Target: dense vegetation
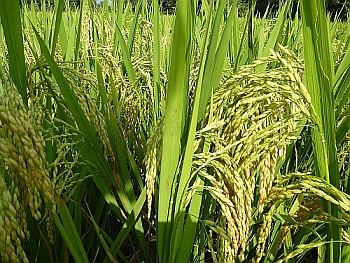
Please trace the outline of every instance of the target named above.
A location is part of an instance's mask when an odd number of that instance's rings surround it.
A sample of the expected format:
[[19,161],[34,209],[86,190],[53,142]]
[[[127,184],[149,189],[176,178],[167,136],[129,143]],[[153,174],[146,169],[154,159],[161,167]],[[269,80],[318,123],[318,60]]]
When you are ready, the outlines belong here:
[[[335,17],[336,14],[340,15],[343,20],[347,18],[348,11],[350,7],[350,0],[325,0],[326,10]],[[283,5],[284,1],[282,0],[253,0],[255,8],[255,14],[263,14],[269,10],[270,15],[275,15],[279,7]],[[176,5],[176,0],[159,0],[160,4],[164,12],[170,12],[174,10]],[[249,0],[238,0],[237,2],[240,13],[244,13],[248,10],[249,6]],[[292,0],[295,10],[298,5],[298,0]]]
[[349,22],[327,17],[325,1],[316,0],[300,1],[300,9],[294,17],[291,13],[293,0],[285,0],[274,13],[254,17],[254,2],[242,15],[240,1],[200,1],[178,0],[175,15],[161,13],[159,1],[114,1],[110,7],[107,0],[99,7],[89,0],[81,1],[79,6],[69,6],[65,0],[56,1],[48,8],[49,3],[21,5],[14,0],[1,0],[0,17],[0,262],[7,262],[263,262],[350,262],[350,183],[349,179],[350,77],[350,41]]

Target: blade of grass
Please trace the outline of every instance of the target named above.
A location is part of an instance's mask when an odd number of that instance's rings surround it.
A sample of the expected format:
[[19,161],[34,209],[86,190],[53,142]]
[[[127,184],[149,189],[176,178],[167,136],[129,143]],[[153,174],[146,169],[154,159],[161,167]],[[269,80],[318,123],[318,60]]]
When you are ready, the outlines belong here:
[[52,217],[63,238],[74,258],[75,262],[84,262],[88,263],[89,261],[82,243],[70,214],[66,205],[63,199],[56,195],[56,201],[58,210],[61,220],[59,218],[58,214],[54,214]]
[[[143,188],[139,198],[136,203],[132,211],[125,222],[122,228],[117,237],[114,241],[110,248],[111,255],[115,255],[118,251],[119,250],[130,231],[138,220],[139,217],[142,209],[146,200],[146,188]],[[107,262],[106,260],[103,262]]]
[[115,256],[111,254],[110,250],[106,241],[103,236],[100,232],[100,228],[95,221],[88,204],[86,203],[87,208],[89,213],[90,219],[94,227],[98,237],[100,241],[102,246],[106,253],[109,260],[114,263],[118,263],[118,261],[115,257]]
[[288,12],[290,8],[291,2],[291,0],[287,0],[284,4],[278,15],[278,17],[273,29],[269,35],[268,40],[263,50],[262,56],[264,57],[270,55],[270,49],[275,49],[278,39],[282,34],[284,28],[285,20],[286,22]]
[[137,30],[138,27],[137,27],[139,19],[141,9],[142,5],[142,1],[138,1],[136,11],[133,16],[133,19],[129,29],[130,30],[128,35],[127,44],[127,49],[131,56],[133,48],[135,40],[135,38]]
[[[80,6],[81,4],[79,15],[78,25],[77,26],[77,30],[74,53],[74,61],[78,61],[79,59],[79,52],[81,39],[82,25],[83,16],[84,6],[86,5],[86,1],[82,0],[80,0]],[[78,65],[76,62],[75,67],[77,70]]]
[[76,41],[76,29],[74,25],[76,22],[74,15],[69,18],[72,20],[72,24],[69,23],[68,26],[68,38],[67,47],[67,51],[64,58],[67,61],[73,61],[74,57],[74,45]]
[[21,22],[20,9],[19,1],[4,0],[1,2],[0,15],[0,20],[2,25],[5,38],[8,50],[9,62],[9,68],[11,77],[19,92],[22,97],[25,106],[28,107],[27,90],[27,81],[25,61]]
[[[212,91],[213,86],[211,86],[211,77],[212,79],[214,69],[216,66],[221,67],[222,65],[216,65],[215,62],[216,59],[220,59],[223,64],[223,58],[216,58],[217,47],[220,40],[220,35],[219,35],[221,23],[222,23],[225,5],[226,5],[226,1],[219,1],[218,6],[216,10],[211,32],[210,41],[208,47],[208,54],[204,74],[203,85],[200,102],[199,111],[199,121],[204,115],[205,109],[209,100],[210,95]],[[211,1],[211,8],[213,8],[215,1]]]
[[249,5],[249,9],[248,14],[249,12],[248,21],[248,62],[249,64],[253,61],[255,56],[254,51],[254,40],[253,42],[254,36],[254,15],[255,5],[257,0],[250,0],[248,1]]
[[336,117],[338,117],[342,109],[349,97],[350,96],[348,87],[350,82],[350,71],[349,67],[350,61],[350,50],[348,49],[341,61],[341,62],[338,68],[333,81],[335,89],[334,91],[335,95],[335,105],[337,109],[336,113]]
[[[65,58],[66,57],[68,42],[67,38],[68,40],[66,29],[66,21],[65,17],[61,22],[61,25],[59,31],[59,36],[58,38],[60,46],[61,46],[63,58]],[[31,21],[33,21],[32,19]],[[34,22],[33,24],[35,24]]]
[[159,22],[159,9],[158,0],[153,0],[153,29],[152,27],[153,33],[153,73],[154,77],[153,79],[154,91],[153,89],[154,95],[155,119],[159,116],[160,112],[159,113],[160,108],[159,103],[160,105],[160,100],[159,96],[160,90],[160,57],[161,52],[160,47],[160,43]]
[[163,144],[161,164],[161,169],[159,181],[158,213],[157,224],[157,246],[159,262],[168,262],[171,253],[170,249],[173,218],[171,202],[173,185],[181,157],[181,153],[182,149],[181,144],[185,122],[184,117],[186,113],[188,88],[189,84],[189,70],[192,46],[191,35],[192,20],[191,19],[191,3],[187,0],[179,0],[177,3],[175,23],[173,34],[171,60],[166,96],[164,122],[163,135]]
[[350,89],[348,88],[350,83],[350,68],[348,67],[338,80],[335,92],[335,104],[336,110],[335,114],[336,118],[338,118],[340,114],[344,108],[343,108],[346,104],[349,99],[350,95]]
[[238,10],[237,1],[239,0],[234,0],[232,4],[232,8],[235,10],[231,11],[234,13],[233,16],[232,36],[230,39],[230,41],[229,54],[232,67],[236,66],[234,64],[236,59],[238,55],[239,43],[240,38],[239,35],[239,24],[240,22],[238,14]]
[[[313,149],[315,158],[314,160],[316,175],[325,179],[339,189],[340,185],[340,178],[336,148],[335,117],[334,110],[333,83],[333,62],[329,38],[329,31],[325,11],[324,1],[311,0],[309,1],[301,1],[302,10],[305,70],[306,85],[311,96],[312,104],[319,121],[316,128],[312,130]],[[330,241],[326,246],[326,254],[325,258],[326,262],[341,262],[341,227],[334,223],[329,223],[327,229],[327,240]],[[339,207],[324,201],[325,207],[329,214],[338,219],[341,219]]]
[[54,30],[50,32],[54,34],[51,37],[51,55],[54,56],[55,54],[56,46],[58,41],[58,37],[60,30],[61,26],[62,16],[64,8],[64,4],[65,2],[64,0],[60,0],[57,2],[55,2],[56,6],[56,17],[54,25]]
[[[201,62],[201,67],[199,72],[194,104],[193,108],[191,122],[187,139],[186,150],[184,156],[184,161],[181,172],[176,197],[175,215],[177,220],[175,221],[176,231],[173,235],[175,251],[174,256],[176,257],[176,261],[174,257],[174,262],[188,262],[190,259],[190,255],[192,248],[191,244],[193,244],[202,200],[200,193],[196,194],[191,201],[190,208],[190,213],[186,220],[184,226],[184,218],[186,210],[182,207],[184,195],[187,190],[190,179],[195,136],[198,119],[200,113],[199,111],[201,96],[202,86],[205,76],[203,76],[205,70],[207,59],[204,49],[207,46],[205,42],[203,46]],[[217,87],[219,83],[227,50],[229,45],[230,36],[232,31],[232,27],[235,9],[231,7],[228,18],[227,18],[220,42],[216,51],[216,55],[214,61],[214,65],[216,65],[212,70],[212,88]],[[206,36],[209,36],[209,28],[207,28]]]
[[115,24],[115,42],[119,42],[120,44],[123,56],[123,62],[126,68],[126,69],[129,79],[131,82],[135,81],[136,78],[136,74],[133,66],[131,60],[131,55],[128,49],[122,34],[120,28],[118,24]]

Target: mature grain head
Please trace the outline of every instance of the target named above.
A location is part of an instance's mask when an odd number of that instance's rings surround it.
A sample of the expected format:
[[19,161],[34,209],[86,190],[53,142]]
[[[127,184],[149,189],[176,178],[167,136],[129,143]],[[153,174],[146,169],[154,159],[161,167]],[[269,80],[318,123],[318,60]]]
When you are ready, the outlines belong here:
[[16,88],[5,73],[1,71],[0,76],[4,90],[0,97],[0,147],[2,150],[0,152],[0,171],[2,175],[0,182],[2,206],[0,210],[0,222],[4,222],[5,226],[1,234],[7,237],[1,240],[1,246],[6,248],[0,251],[0,256],[7,262],[15,262],[13,258],[17,258],[17,262],[28,262],[20,243],[28,236],[25,209],[28,207],[32,215],[38,221],[41,217],[41,208],[42,200],[46,203],[55,204],[53,189],[49,177],[44,149],[45,145],[45,141],[42,135],[42,131],[40,111],[37,111],[33,108],[26,109],[23,104],[21,96],[18,93]]
[[[309,96],[299,77],[302,72],[302,67],[300,61],[286,49],[281,46],[281,53],[272,52],[271,56],[256,61],[252,64],[244,67],[225,81],[213,95],[213,100],[205,120],[207,124],[212,113],[212,123],[221,123],[213,127],[210,122],[198,135],[197,145],[202,145],[204,141],[211,142],[211,153],[202,154],[198,146],[194,162],[196,169],[200,169],[199,174],[207,178],[214,185],[208,189],[221,208],[221,213],[226,219],[224,223],[220,220],[222,228],[227,229],[227,234],[230,238],[230,247],[223,241],[221,249],[224,258],[231,254],[230,260],[234,261],[237,257],[243,262],[245,258],[245,251],[248,240],[255,196],[258,195],[258,211],[263,214],[263,222],[258,231],[259,237],[257,251],[256,262],[260,261],[263,257],[265,249],[266,239],[269,233],[274,207],[267,203],[276,173],[276,167],[278,160],[283,159],[286,146],[295,138],[294,133],[300,129],[296,123],[304,118],[310,118],[309,107]],[[203,171],[209,167],[212,169],[215,177],[215,182]],[[260,72],[265,66],[266,70]]]

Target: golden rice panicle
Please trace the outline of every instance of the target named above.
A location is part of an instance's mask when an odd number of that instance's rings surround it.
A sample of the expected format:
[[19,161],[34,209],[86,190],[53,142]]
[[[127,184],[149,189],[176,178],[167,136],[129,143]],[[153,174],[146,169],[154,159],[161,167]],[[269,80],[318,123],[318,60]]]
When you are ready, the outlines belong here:
[[270,154],[267,154],[264,160],[263,159],[263,164],[261,170],[261,174],[259,192],[260,192],[258,209],[259,213],[263,213],[264,205],[264,200],[266,199],[269,192],[269,187],[271,180],[272,177],[270,169]]
[[[302,64],[294,55],[282,47],[281,54],[273,52],[271,56],[263,58],[243,67],[224,82],[214,93],[212,102],[205,118],[208,128],[214,123],[222,123],[208,135],[212,142],[211,153],[206,155],[196,154],[195,157],[198,161],[198,167],[206,168],[211,167],[214,172],[213,176],[217,181],[209,191],[220,207],[221,214],[226,218],[227,235],[232,239],[227,243],[222,239],[219,258],[225,258],[229,255],[235,255],[234,260],[244,261],[252,217],[252,208],[255,204],[256,196],[258,200],[258,210],[265,218],[259,232],[256,262],[258,262],[264,257],[266,241],[272,220],[273,207],[269,208],[269,201],[275,178],[277,162],[285,156],[286,146],[296,139],[295,134],[302,128],[295,125],[300,120],[312,117],[309,111],[310,97],[302,83],[299,76],[302,72]],[[262,65],[266,65],[266,70],[261,72]],[[210,122],[209,112],[214,113]],[[206,136],[204,131],[199,136]],[[199,161],[203,156],[204,160]]]
[[[38,118],[31,118],[34,110],[27,110],[23,104],[21,97],[14,85],[2,71],[0,75],[4,91],[0,96],[0,156],[1,178],[6,178],[1,180],[1,191],[3,203],[0,209],[2,218],[6,227],[0,229],[3,229],[2,235],[6,235],[6,239],[1,240],[3,246],[6,250],[2,250],[4,262],[14,262],[15,254],[20,262],[26,262],[26,258],[22,249],[20,240],[24,240],[28,236],[26,222],[25,208],[28,207],[33,217],[38,221],[41,217],[40,211],[42,202],[54,204],[54,194],[47,169],[47,164],[44,150],[45,142],[41,130],[40,122],[34,121]],[[9,217],[6,213],[11,213],[11,217]]]
[[[217,142],[218,151],[214,153],[201,153],[195,154],[194,166],[212,168],[216,177],[209,174],[204,170],[199,170],[200,175],[207,179],[212,186],[207,186],[206,188],[219,205],[221,213],[221,218],[216,228],[226,229],[225,233],[220,233],[216,238],[217,240],[216,245],[218,253],[218,258],[219,262],[226,261],[234,261],[238,256],[242,262],[244,259],[244,252],[246,248],[246,244],[248,239],[250,218],[246,215],[250,212],[251,217],[251,203],[246,201],[245,189],[246,190],[245,182],[241,176],[234,170],[234,166],[228,153],[232,149],[229,147],[224,147]],[[209,130],[207,127],[205,130]]]
[[[83,112],[88,119],[93,125],[101,142],[103,150],[106,156],[110,159],[114,160],[114,154],[108,137],[106,121],[102,113],[98,110],[98,105],[95,94],[99,94],[97,90],[98,84],[96,78],[92,75],[86,72],[81,70],[77,70],[68,65],[64,64],[60,68],[64,74],[65,78],[69,83]],[[47,73],[46,80],[50,82],[53,87],[56,87],[57,85],[56,81]],[[70,115],[69,110],[66,114]],[[45,61],[41,62],[45,64]],[[61,106],[65,106],[61,104]]]
[[[126,133],[132,132],[137,134],[136,130],[145,125],[152,124],[155,126],[156,118],[155,107],[154,102],[156,94],[154,94],[153,81],[152,75],[153,69],[152,57],[149,57],[149,52],[143,56],[133,57],[132,63],[136,73],[136,77],[134,81],[130,81],[123,72],[123,68],[120,60],[117,59],[110,48],[105,48],[100,50],[100,54],[103,58],[101,61],[102,73],[109,82],[106,90],[107,100],[111,103],[110,114],[113,114],[120,123],[122,130]],[[159,94],[161,102],[164,99],[165,95],[165,91],[166,75],[161,68],[160,77]],[[158,111],[161,110],[162,103],[160,103]],[[140,54],[136,49],[134,54]],[[139,41],[137,36],[135,42]],[[137,49],[139,45],[133,47]]]
[[45,217],[46,223],[46,228],[48,233],[48,237],[51,244],[54,244],[53,226],[53,221],[52,223],[51,217],[47,216]]
[[324,222],[336,219],[330,219],[330,217],[324,210],[321,200],[327,200],[340,207],[342,211],[342,218],[343,222],[337,222],[344,225],[344,222],[349,222],[350,218],[349,214],[350,208],[350,196],[338,189],[321,178],[313,176],[307,173],[291,173],[280,177],[275,183],[271,190],[269,197],[265,202],[268,203],[273,203],[285,200],[290,199],[294,196],[298,197],[300,205],[299,204],[298,209],[290,213],[293,218],[301,224],[309,224],[317,221]]
[[[26,221],[26,215],[18,200],[20,198],[18,188],[12,183],[9,187],[5,181],[5,172],[4,163],[2,161],[0,167],[0,262],[29,262],[22,246],[22,241],[29,237]],[[1,160],[3,156],[0,156]]]
[[[93,46],[93,42],[91,39],[92,34],[93,36],[92,30],[93,32],[93,20],[91,19],[91,15],[89,11],[89,5],[85,3],[84,2],[82,13],[82,35],[81,40],[82,38],[83,43],[81,46],[81,48],[85,48],[84,52],[85,52],[84,56],[88,56],[88,52],[94,48]],[[93,13],[94,16],[97,16],[95,15],[97,14]]]
[[158,170],[160,166],[161,154],[161,142],[162,134],[161,136],[163,122],[160,120],[157,125],[153,135],[152,134],[147,143],[147,148],[146,155],[144,160],[146,168],[145,174],[147,194],[147,202],[148,218],[151,218],[152,202],[154,191],[155,182]]
[[62,67],[62,70],[65,74],[66,79],[68,80],[74,92],[79,104],[85,115],[88,119],[94,126],[101,142],[103,146],[103,149],[106,155],[114,161],[114,154],[108,137],[106,121],[103,115],[98,109],[98,103],[96,103],[96,98],[93,94],[99,93],[95,89],[98,85],[96,78],[91,75],[84,73],[86,72],[79,71],[69,67]]
[[89,176],[89,175],[78,178],[76,174],[73,172],[73,168],[77,165],[79,165],[79,161],[80,153],[74,150],[76,146],[77,142],[71,142],[65,137],[73,134],[69,130],[64,129],[58,138],[54,136],[53,138],[57,138],[56,142],[57,154],[56,159],[49,165],[50,173],[52,177],[52,182],[55,189],[56,194],[68,201],[73,194],[76,188],[77,184]]
[[262,213],[264,208],[264,202],[267,198],[269,194],[273,184],[276,165],[279,152],[282,152],[278,150],[280,149],[272,148],[270,153],[267,153],[267,154],[263,160],[262,165],[261,172],[260,170],[261,175],[259,191],[260,191],[259,201],[258,208],[259,213]]
[[17,186],[24,191],[28,201],[31,200],[28,204],[31,208],[33,216],[39,218],[38,210],[40,206],[41,200],[39,191],[42,191],[42,196],[45,203],[51,202],[54,203],[54,196],[51,184],[47,170],[47,166],[46,155],[44,150],[45,144],[42,131],[42,124],[40,120],[42,117],[42,112],[35,109],[34,105],[28,110],[25,109],[21,97],[13,83],[9,81],[5,74],[1,74],[4,81],[4,85],[6,92],[3,96],[0,112],[1,129],[3,134],[2,138],[8,141],[9,144],[13,146],[13,151],[8,155],[9,166],[20,175],[13,178]]
[[272,204],[272,205],[268,212],[264,216],[263,221],[259,228],[257,232],[258,237],[258,241],[256,251],[256,255],[253,261],[255,263],[259,263],[261,260],[265,255],[265,251],[266,243],[270,234],[270,232],[272,221],[272,217],[278,204],[276,203],[274,204]]

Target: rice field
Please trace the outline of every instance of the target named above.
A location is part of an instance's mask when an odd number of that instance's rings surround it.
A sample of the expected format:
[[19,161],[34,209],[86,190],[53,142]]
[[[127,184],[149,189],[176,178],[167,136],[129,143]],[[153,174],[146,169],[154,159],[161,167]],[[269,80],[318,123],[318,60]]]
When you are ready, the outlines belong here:
[[[267,12],[259,17],[254,16],[254,0],[243,13],[238,1],[200,1],[178,0],[175,14],[160,13],[158,1],[105,1],[99,6],[88,0],[83,0],[79,7],[70,7],[67,0],[57,0],[51,7],[43,0],[41,8],[33,3],[19,5],[19,1],[1,0],[0,16],[0,262],[138,262],[181,263],[185,262],[342,263],[350,261],[350,183],[349,178],[350,110],[350,34],[348,21],[330,20],[323,1],[283,1],[276,15]],[[298,5],[296,14],[291,13],[292,5]]]

